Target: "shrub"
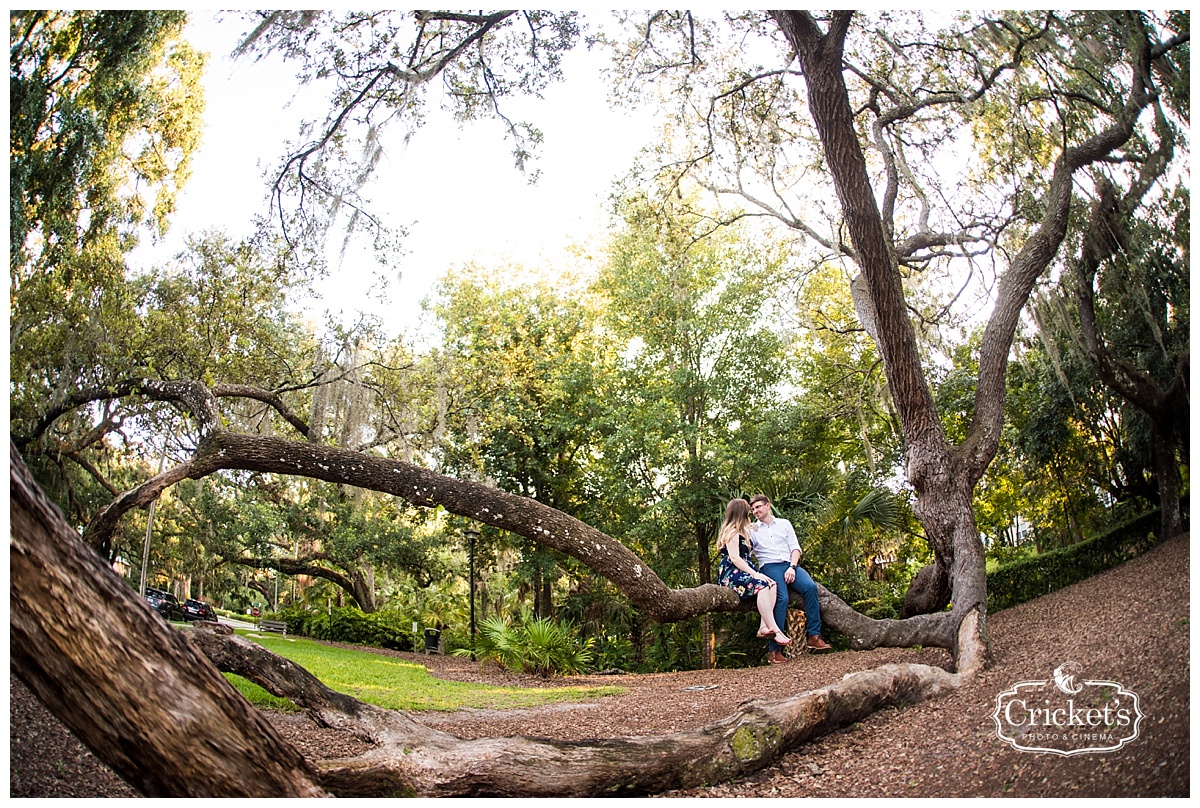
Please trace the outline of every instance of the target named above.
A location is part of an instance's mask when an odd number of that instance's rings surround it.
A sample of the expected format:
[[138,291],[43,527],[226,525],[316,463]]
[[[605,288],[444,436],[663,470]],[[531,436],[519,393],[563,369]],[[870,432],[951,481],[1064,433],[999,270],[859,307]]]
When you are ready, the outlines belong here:
[[1101,535],[1077,544],[1007,564],[987,574],[988,611],[993,612],[1027,601],[1077,582],[1117,565],[1151,548],[1157,541],[1156,534],[1160,519],[1160,512],[1155,510],[1120,525]]
[[284,609],[268,617],[287,621],[289,633],[325,641],[385,648],[392,650],[414,651],[412,636],[380,615],[367,614],[356,608],[345,607],[326,611],[310,611],[300,608]]
[[[497,616],[490,616],[481,622],[474,652],[475,657],[482,662],[493,661],[511,670],[532,673],[547,677],[556,674],[566,675],[584,672],[592,661],[594,640],[589,638],[581,643],[575,636],[576,632],[572,624],[545,618],[532,619],[527,613],[516,626],[510,626],[507,620]],[[457,649],[454,655],[469,656],[473,652],[469,649]]]

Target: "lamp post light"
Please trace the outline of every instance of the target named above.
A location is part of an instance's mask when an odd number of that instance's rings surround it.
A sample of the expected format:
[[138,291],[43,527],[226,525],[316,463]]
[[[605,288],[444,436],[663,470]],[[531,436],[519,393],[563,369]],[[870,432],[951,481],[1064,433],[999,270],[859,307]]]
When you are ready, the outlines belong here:
[[465,533],[469,542],[469,612],[471,647],[471,660],[475,661],[476,620],[475,613],[475,561],[476,541],[480,535],[480,530],[473,528],[466,528]]

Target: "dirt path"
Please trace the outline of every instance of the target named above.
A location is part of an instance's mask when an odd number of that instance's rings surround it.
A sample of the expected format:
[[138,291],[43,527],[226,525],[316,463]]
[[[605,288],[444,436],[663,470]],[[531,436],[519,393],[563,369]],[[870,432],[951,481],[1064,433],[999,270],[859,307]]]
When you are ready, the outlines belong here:
[[[1055,796],[1090,797],[1189,796],[1190,546],[1183,535],[1120,567],[1063,590],[991,616],[993,664],[971,684],[947,696],[901,709],[890,709],[783,756],[774,766],[736,782],[664,794],[669,797],[856,797]],[[893,661],[916,661],[946,666],[949,658],[942,650],[881,649],[806,657],[783,666],[646,675],[573,677],[568,684],[616,684],[629,688],[625,694],[585,703],[516,710],[465,710],[443,714],[418,714],[424,722],[465,738],[518,734],[567,739],[654,734],[700,726],[729,713],[746,698],[778,698],[835,681],[845,674]],[[1047,679],[1055,668],[1067,661],[1079,662],[1087,676],[1116,681],[1139,696],[1145,717],[1138,738],[1114,753],[1064,756],[1017,751],[997,738],[992,716],[998,695],[1018,682]],[[130,796],[134,794],[55,721],[14,678],[11,699],[11,796]],[[329,756],[332,749],[353,755],[362,744],[297,716],[272,715],[272,723],[305,754]],[[487,670],[460,658],[397,654],[429,666],[436,675],[452,679],[545,686],[542,680]]]

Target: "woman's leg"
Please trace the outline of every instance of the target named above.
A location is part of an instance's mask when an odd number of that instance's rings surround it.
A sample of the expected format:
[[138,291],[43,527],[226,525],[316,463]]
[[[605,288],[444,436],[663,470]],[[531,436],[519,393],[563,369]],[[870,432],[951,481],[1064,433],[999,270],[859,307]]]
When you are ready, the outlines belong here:
[[776,591],[776,587],[768,587],[759,591],[757,597],[757,604],[763,625],[776,632],[771,639],[772,643],[780,646],[789,644],[791,641],[775,621],[774,614]]

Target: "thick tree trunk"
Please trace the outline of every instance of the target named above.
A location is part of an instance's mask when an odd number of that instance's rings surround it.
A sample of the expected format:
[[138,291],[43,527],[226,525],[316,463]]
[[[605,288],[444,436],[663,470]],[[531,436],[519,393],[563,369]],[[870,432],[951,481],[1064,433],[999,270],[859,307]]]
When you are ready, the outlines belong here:
[[[922,369],[915,332],[908,314],[894,250],[880,213],[858,137],[843,74],[843,46],[852,13],[834,12],[827,33],[822,33],[808,12],[771,12],[797,53],[806,82],[809,108],[815,124],[874,313],[878,346],[884,362],[891,397],[896,405],[904,434],[907,475],[915,490],[914,511],[922,523],[934,554],[933,591],[950,588],[956,620],[986,601],[986,581],[969,494],[982,469],[973,475],[965,456],[952,450],[945,436],[933,397]],[[996,422],[984,431],[998,435],[1001,410],[996,410]]]
[[322,796],[323,792],[303,758],[236,692],[206,658],[194,650],[85,545],[31,479],[14,446],[10,452],[10,665],[32,692],[101,759],[137,789],[149,796]]
[[1159,428],[1157,422],[1151,421],[1151,430],[1152,448],[1156,475],[1160,497],[1161,517],[1160,539],[1171,538],[1183,532],[1180,498],[1182,483],[1181,474],[1174,441]]
[[366,613],[374,613],[376,608],[373,585],[369,577],[362,568],[354,568],[351,575],[352,588],[351,592],[362,611]]

